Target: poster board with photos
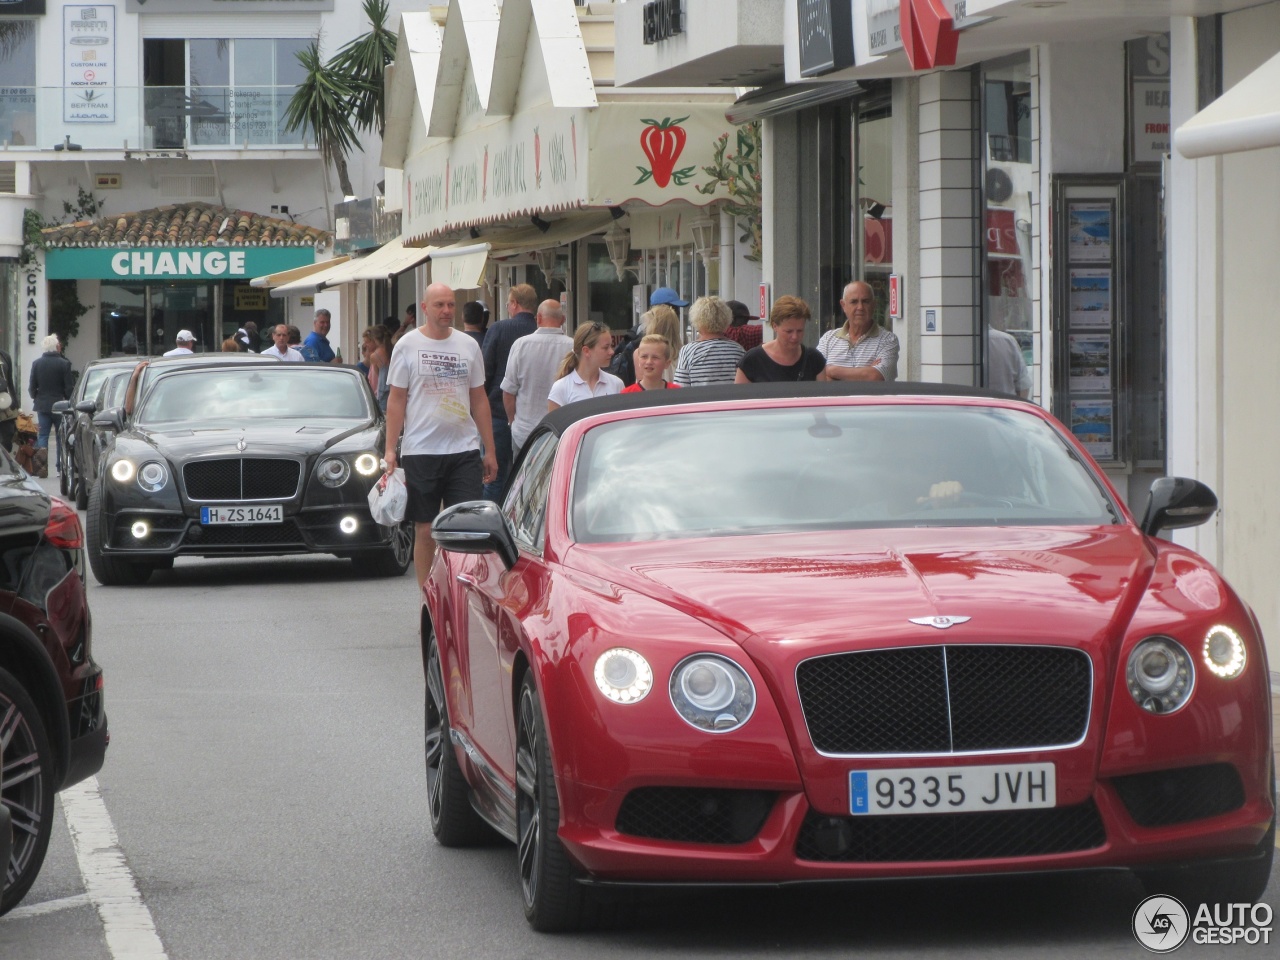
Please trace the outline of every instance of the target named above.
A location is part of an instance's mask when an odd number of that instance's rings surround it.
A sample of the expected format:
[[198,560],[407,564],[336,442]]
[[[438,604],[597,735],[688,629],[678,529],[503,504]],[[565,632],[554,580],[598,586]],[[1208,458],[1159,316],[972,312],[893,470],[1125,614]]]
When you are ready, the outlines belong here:
[[1110,467],[1125,467],[1126,454],[1124,412],[1123,353],[1126,333],[1124,286],[1125,263],[1124,180],[1122,176],[1061,176],[1054,177],[1055,230],[1053,260],[1055,283],[1054,333],[1056,364],[1054,411],[1096,461]]

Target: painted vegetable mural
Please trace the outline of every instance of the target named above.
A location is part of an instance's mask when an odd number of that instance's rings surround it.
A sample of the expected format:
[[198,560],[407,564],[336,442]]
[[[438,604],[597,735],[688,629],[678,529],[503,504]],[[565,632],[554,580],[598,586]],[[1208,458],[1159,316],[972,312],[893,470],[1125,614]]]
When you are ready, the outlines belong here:
[[652,179],[657,187],[664,188],[673,181],[676,186],[683,186],[694,174],[696,167],[691,166],[680,169],[674,168],[685,145],[688,134],[680,124],[689,118],[685,116],[676,119],[668,118],[661,120],[643,119],[645,126],[640,135],[640,145],[650,163],[650,167],[637,166],[641,176],[634,182],[638,185]]

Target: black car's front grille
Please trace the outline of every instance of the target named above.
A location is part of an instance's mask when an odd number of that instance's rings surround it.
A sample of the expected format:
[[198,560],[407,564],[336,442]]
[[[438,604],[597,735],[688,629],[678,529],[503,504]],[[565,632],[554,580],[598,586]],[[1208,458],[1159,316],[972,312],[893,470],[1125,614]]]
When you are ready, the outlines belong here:
[[679,842],[732,845],[748,842],[759,833],[774,803],[775,794],[767,791],[670,787],[647,787],[631,791],[624,800],[617,818],[617,831],[633,836]]
[[288,499],[294,496],[298,489],[301,469],[298,461],[278,458],[229,458],[198,461],[186,464],[183,469],[183,478],[188,497],[193,500],[226,502],[233,501]]
[[1075,806],[1029,810],[950,814],[844,817],[830,817],[810,811],[806,816],[797,839],[796,854],[801,860],[822,862],[887,863],[931,861],[964,861],[994,858],[1040,856],[1094,849],[1106,843],[1106,832],[1095,804],[1091,800]]
[[1112,782],[1130,815],[1137,824],[1147,827],[1177,824],[1227,813],[1243,806],[1245,799],[1243,784],[1236,768],[1230,764],[1210,764],[1200,766],[1117,777]]
[[1087,655],[1081,651],[1045,646],[951,645],[845,653],[806,660],[797,668],[797,684],[802,708],[815,748],[829,754],[946,753],[1059,746],[1078,742],[1086,732],[1091,696],[1091,666]]
[[222,525],[209,525],[201,528],[201,535],[197,538],[189,538],[189,544],[200,547],[209,546],[215,547],[230,546],[265,546],[280,545],[301,546],[305,545],[297,525],[293,519],[285,519],[281,524]]

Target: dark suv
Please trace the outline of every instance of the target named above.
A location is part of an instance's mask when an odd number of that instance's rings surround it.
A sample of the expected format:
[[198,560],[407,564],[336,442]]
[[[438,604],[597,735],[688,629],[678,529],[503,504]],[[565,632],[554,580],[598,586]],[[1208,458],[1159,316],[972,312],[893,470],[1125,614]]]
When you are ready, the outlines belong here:
[[74,507],[50,496],[18,466],[7,451],[0,450],[0,864],[7,864],[0,896],[0,914],[8,911],[24,897],[42,866],[53,826],[55,793],[96,773],[102,767],[109,738],[103,699],[103,673],[91,656],[91,619],[86,596],[83,533]]

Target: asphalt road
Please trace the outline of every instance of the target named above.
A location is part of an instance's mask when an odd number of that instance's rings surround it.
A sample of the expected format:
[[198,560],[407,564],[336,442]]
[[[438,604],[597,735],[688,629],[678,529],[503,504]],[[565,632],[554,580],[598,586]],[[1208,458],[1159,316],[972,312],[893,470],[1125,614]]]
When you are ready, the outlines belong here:
[[[325,558],[223,562],[184,560],[138,589],[91,586],[95,655],[104,666],[112,742],[97,788],[63,798],[45,870],[19,910],[0,921],[2,960],[297,960],[403,958],[792,957],[1017,957],[1148,956],[1131,935],[1131,915],[1144,894],[1124,875],[939,881],[669,897],[638,903],[608,929],[577,936],[542,936],[529,931],[519,910],[514,849],[506,845],[467,852],[437,847],[426,822],[421,735],[422,685],[413,579],[359,579],[346,562]],[[1199,947],[1188,943],[1179,956],[1276,956],[1276,945]],[[82,825],[96,815],[95,828],[114,828],[118,846]],[[1266,899],[1280,915],[1280,884],[1274,876]],[[115,870],[100,868],[115,855]]]

